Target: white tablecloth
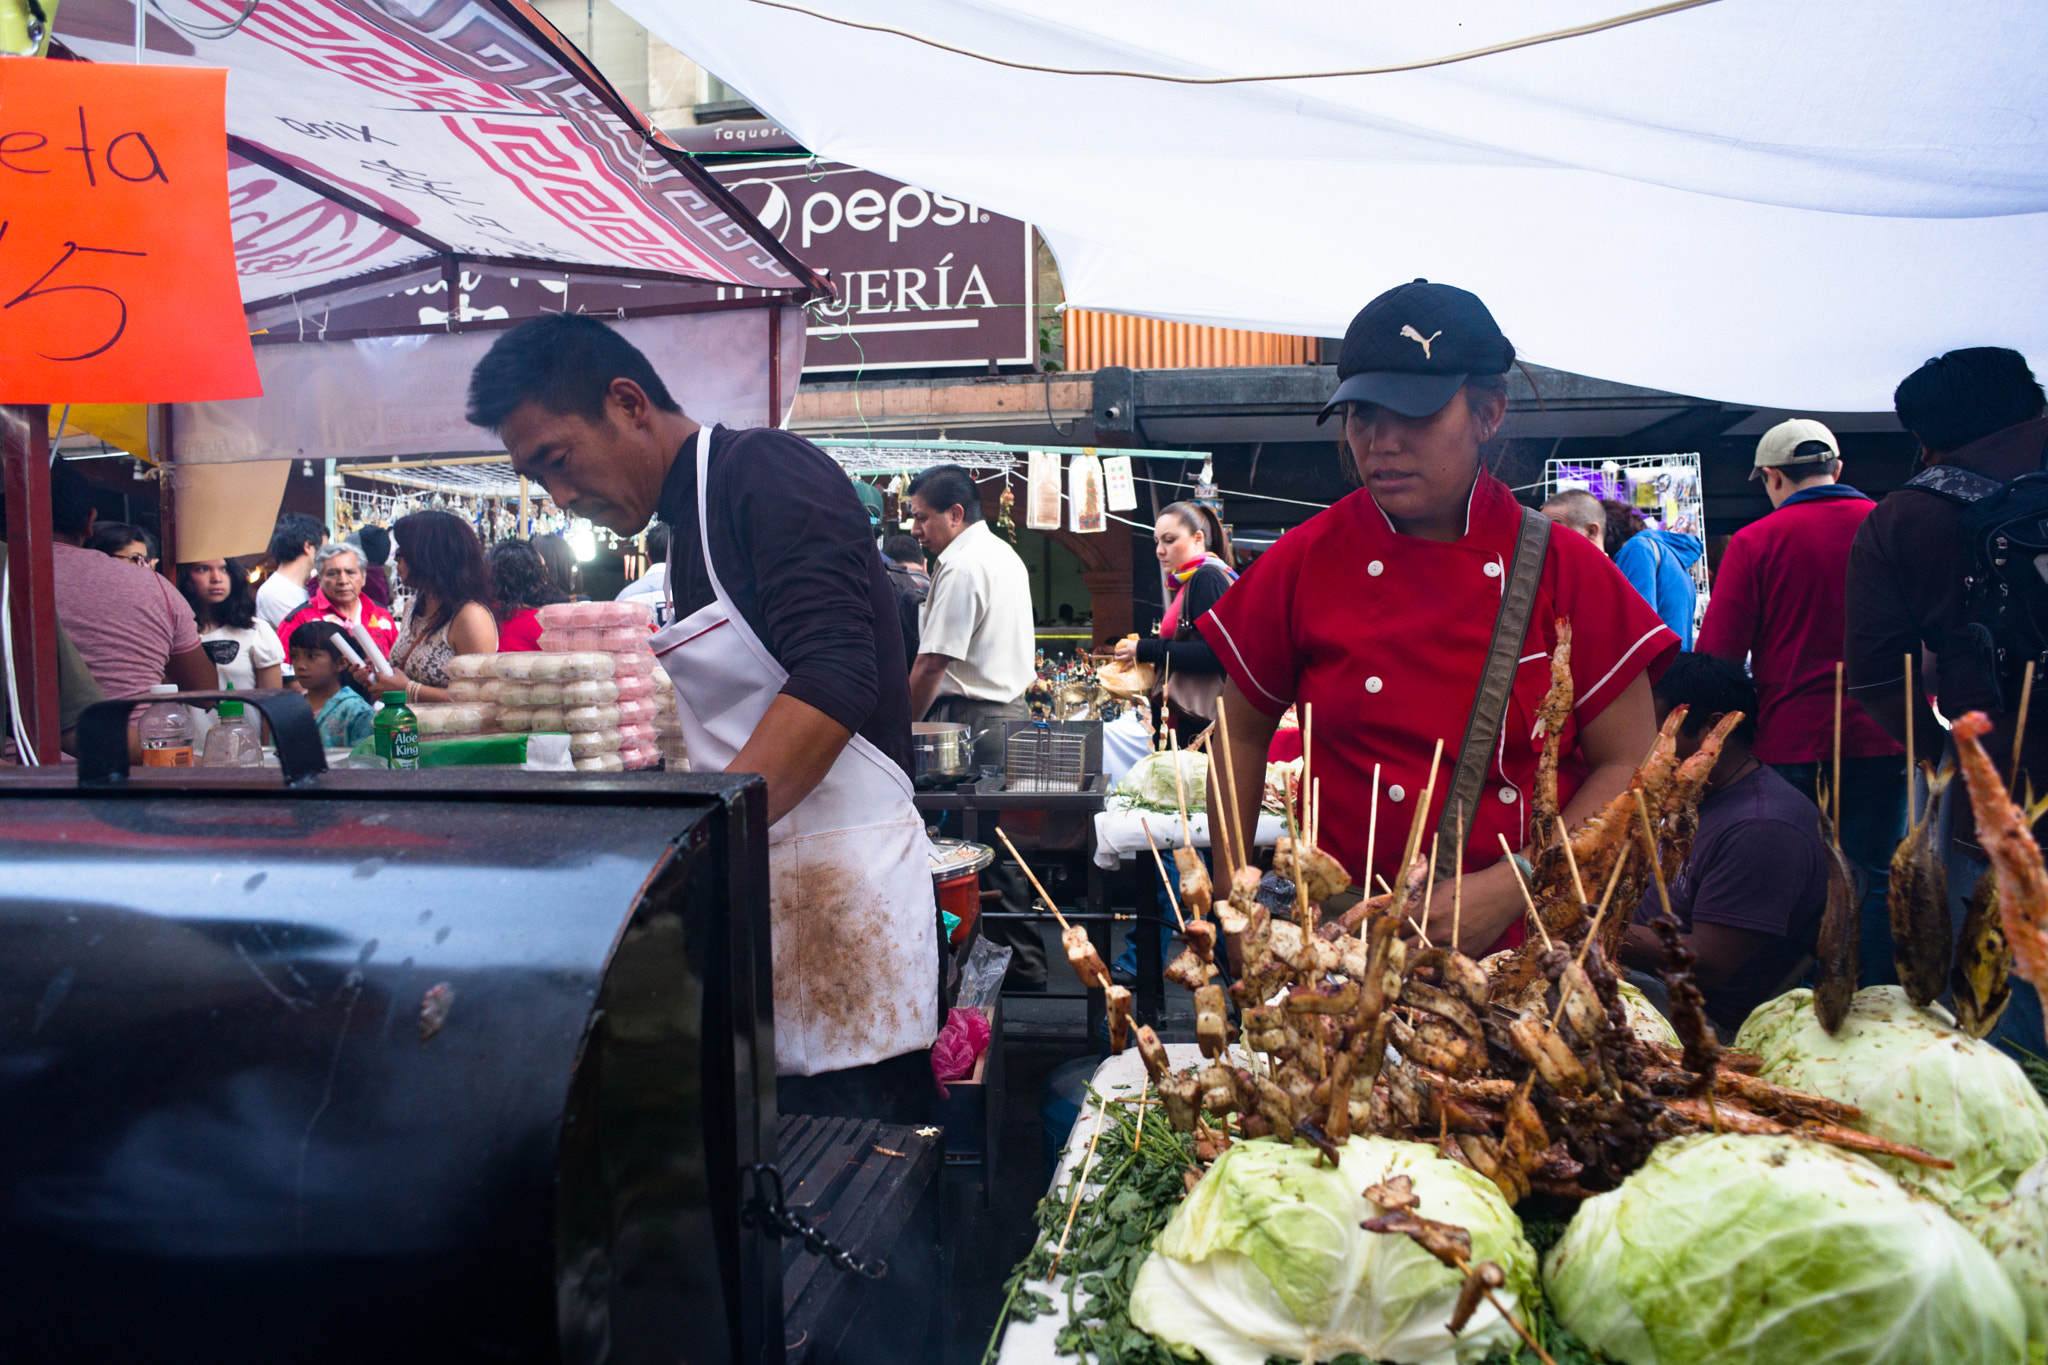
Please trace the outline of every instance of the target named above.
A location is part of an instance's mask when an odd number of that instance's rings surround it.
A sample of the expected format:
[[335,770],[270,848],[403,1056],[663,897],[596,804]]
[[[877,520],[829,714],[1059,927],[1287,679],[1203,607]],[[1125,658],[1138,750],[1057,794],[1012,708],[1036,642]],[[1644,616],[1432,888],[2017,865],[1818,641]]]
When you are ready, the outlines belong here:
[[[1095,863],[1104,869],[1114,869],[1122,859],[1134,857],[1149,860],[1146,830],[1162,853],[1181,844],[1181,823],[1178,814],[1163,814],[1155,811],[1121,808],[1113,801],[1094,816],[1096,839]],[[1254,834],[1254,846],[1271,847],[1286,830],[1284,817],[1262,810]],[[1207,813],[1190,812],[1188,823],[1193,847],[1209,848]]]
[[[1040,1278],[1029,1285],[1052,1299],[1055,1312],[1026,1322],[1011,1322],[1003,1334],[997,1365],[1040,1365],[1062,1359],[1053,1346],[1056,1337],[1066,1324],[1066,1275],[1059,1275],[1049,1283]],[[1094,1091],[1111,1099],[1143,1093],[1146,1072],[1135,1044],[1121,1055],[1106,1059],[1092,1076]],[[1070,1133],[1050,1189],[1059,1191],[1067,1188],[1068,1179],[1085,1155],[1097,1121],[1098,1106],[1085,1098],[1081,1112]],[[1195,1044],[1166,1044],[1170,1065],[1178,1070],[1199,1062],[1202,1053]],[[1160,1121],[1163,1116],[1155,1110],[1146,1122]],[[1098,1167],[1104,1156],[1098,1151],[1096,1160]],[[1093,1198],[1092,1187],[1083,1198]]]

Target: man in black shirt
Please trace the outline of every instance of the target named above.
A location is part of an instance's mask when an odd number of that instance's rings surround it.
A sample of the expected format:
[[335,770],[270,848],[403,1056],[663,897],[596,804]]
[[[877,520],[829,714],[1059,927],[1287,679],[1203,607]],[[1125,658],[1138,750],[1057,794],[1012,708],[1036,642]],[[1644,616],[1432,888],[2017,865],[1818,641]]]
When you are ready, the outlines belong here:
[[920,635],[920,608],[929,596],[931,581],[926,566],[925,552],[916,539],[908,534],[899,533],[886,537],[882,543],[886,570],[895,593],[907,660],[914,660],[917,654]]
[[[1755,1006],[1794,986],[1808,965],[1826,902],[1827,870],[1816,805],[1752,753],[1758,706],[1756,689],[1741,665],[1707,655],[1680,653],[1652,688],[1660,724],[1677,705],[1689,707],[1677,740],[1680,760],[1698,751],[1706,732],[1730,712],[1741,711],[1747,717],[1728,737],[1708,779],[1691,856],[1667,891],[1685,941],[1696,957],[1695,973],[1710,1018],[1727,1035],[1733,1035]],[[1663,962],[1662,944],[1648,923],[1663,912],[1654,887],[1644,898],[1624,941],[1622,957],[1627,966],[1653,973]]]
[[558,506],[628,537],[657,513],[672,532],[668,584],[675,621],[654,637],[654,652],[675,683],[679,717],[696,767],[763,774],[767,784],[779,1085],[783,1110],[920,1121],[934,1092],[927,1051],[936,1029],[937,920],[922,822],[912,804],[908,682],[894,599],[868,520],[846,474],[817,447],[783,430],[704,428],[681,411],[642,354],[601,323],[576,314],[550,314],[505,333],[474,370],[469,420],[499,433],[519,474],[540,480]]

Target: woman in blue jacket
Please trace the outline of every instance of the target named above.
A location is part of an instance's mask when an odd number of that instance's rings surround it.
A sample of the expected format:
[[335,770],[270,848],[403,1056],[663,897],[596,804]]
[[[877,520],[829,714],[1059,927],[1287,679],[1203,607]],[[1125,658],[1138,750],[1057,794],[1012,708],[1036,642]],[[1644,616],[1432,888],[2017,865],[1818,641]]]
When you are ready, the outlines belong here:
[[1604,546],[1619,568],[1669,628],[1679,636],[1686,651],[1693,649],[1697,589],[1690,572],[1705,550],[1700,539],[1692,534],[1651,528],[1642,515],[1626,503],[1603,499],[1601,505],[1605,515]]

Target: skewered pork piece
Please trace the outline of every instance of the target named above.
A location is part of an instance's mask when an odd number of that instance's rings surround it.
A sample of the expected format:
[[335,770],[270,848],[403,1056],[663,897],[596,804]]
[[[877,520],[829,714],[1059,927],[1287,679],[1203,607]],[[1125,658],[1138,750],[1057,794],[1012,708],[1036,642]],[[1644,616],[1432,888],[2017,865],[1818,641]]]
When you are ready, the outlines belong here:
[[1275,845],[1273,868],[1278,875],[1305,887],[1308,900],[1316,905],[1348,889],[1350,876],[1336,859],[1319,848],[1281,834]]
[[1217,933],[1215,924],[1207,919],[1190,920],[1183,928],[1183,938],[1188,950],[1205,964],[1213,964]]
[[1555,621],[1555,638],[1550,661],[1551,684],[1538,713],[1537,723],[1542,740],[1532,805],[1532,830],[1536,848],[1553,846],[1559,837],[1558,825],[1560,810],[1558,774],[1563,728],[1571,713],[1574,691],[1570,668],[1572,634],[1570,620],[1561,618]]
[[1206,962],[1190,947],[1175,957],[1164,970],[1165,979],[1179,985],[1192,992],[1204,987],[1217,970],[1211,962]]
[[1178,847],[1172,851],[1179,879],[1179,899],[1185,916],[1190,920],[1198,919],[1208,912],[1213,900],[1212,885],[1208,870],[1196,848]]
[[1955,721],[1952,731],[1975,815],[1978,839],[1997,874],[1997,900],[2004,936],[2016,973],[2039,990],[2048,990],[2048,875],[2026,814],[2014,805],[1980,739],[1992,726],[1982,712],[1970,712]]
[[1090,989],[1107,988],[1111,983],[1107,969],[1084,927],[1071,925],[1062,930],[1061,940],[1069,961],[1084,987]]
[[1819,817],[1828,867],[1827,900],[1815,948],[1817,959],[1813,1000],[1816,1018],[1831,1035],[1841,1029],[1857,987],[1859,971],[1859,909],[1853,890],[1854,879],[1847,862],[1836,843],[1832,822],[1824,810]]
[[1998,907],[1996,869],[1985,869],[1968,902],[1950,980],[1953,1012],[1960,1028],[1975,1038],[1987,1037],[2009,1001],[2013,960],[2006,943]]
[[1930,781],[1930,797],[1921,817],[1892,853],[1887,898],[1897,976],[1910,1001],[1918,1007],[1933,1003],[1948,986],[1954,941],[1949,911],[1949,894],[1944,863],[1936,847],[1940,808],[1953,773],[1947,770]]
[[1204,1056],[1214,1059],[1222,1056],[1227,1045],[1224,989],[1219,985],[1205,984],[1194,991],[1197,1041]]
[[1111,1051],[1112,1055],[1120,1055],[1125,1050],[1129,1037],[1132,1019],[1132,993],[1122,985],[1110,984],[1105,993],[1105,999]]
[[1148,1025],[1140,1025],[1136,1031],[1138,1048],[1150,1080],[1156,1084],[1164,1078],[1172,1069],[1164,1046],[1154,1030]]

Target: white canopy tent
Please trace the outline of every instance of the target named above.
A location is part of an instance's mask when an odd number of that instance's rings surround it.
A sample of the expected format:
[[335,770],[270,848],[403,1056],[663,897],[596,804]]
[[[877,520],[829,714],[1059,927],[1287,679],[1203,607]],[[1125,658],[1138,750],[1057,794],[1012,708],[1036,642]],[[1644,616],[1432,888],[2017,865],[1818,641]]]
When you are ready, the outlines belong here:
[[[1618,381],[1768,407],[1885,410],[1895,382],[1927,356],[1961,345],[2004,344],[2048,361],[2048,28],[2023,0],[1924,6],[1896,0],[1694,0],[1628,16],[1626,0],[1469,0],[1403,7],[1320,0],[1251,8],[1226,0],[620,0],[634,18],[721,76],[815,151],[1038,224],[1059,259],[1069,301],[1080,306],[1240,328],[1335,336],[1372,294],[1416,276],[1475,289],[1530,360]],[[1315,78],[1311,74],[1426,63],[1500,45],[1509,49],[1410,70]],[[1184,78],[1295,76],[1193,85]]]

